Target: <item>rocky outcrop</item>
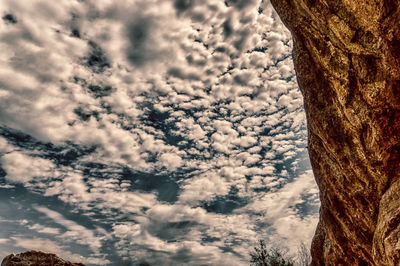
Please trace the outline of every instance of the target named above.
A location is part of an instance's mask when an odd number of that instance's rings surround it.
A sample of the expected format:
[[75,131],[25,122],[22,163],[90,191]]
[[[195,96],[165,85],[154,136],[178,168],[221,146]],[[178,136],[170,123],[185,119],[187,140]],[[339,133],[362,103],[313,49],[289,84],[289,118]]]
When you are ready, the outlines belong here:
[[86,266],[81,263],[73,263],[64,260],[60,258],[54,254],[46,253],[38,251],[30,251],[22,253],[16,255],[14,254],[9,255],[3,259],[1,266]]
[[308,147],[314,174],[320,190],[321,206],[319,223],[312,245],[313,265],[400,265],[400,104],[400,2],[392,0],[271,0],[280,17],[292,33],[294,41],[293,56],[299,84],[303,94],[308,123],[309,143]]

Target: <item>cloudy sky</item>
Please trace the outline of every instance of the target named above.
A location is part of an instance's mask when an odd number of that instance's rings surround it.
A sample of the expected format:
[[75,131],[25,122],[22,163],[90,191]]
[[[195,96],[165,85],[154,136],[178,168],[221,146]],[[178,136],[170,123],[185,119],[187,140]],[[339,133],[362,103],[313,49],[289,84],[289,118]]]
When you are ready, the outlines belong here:
[[310,243],[318,218],[318,191],[314,181],[307,155],[306,126],[301,94],[297,85],[291,55],[292,39],[267,0],[39,0],[25,1],[1,0],[0,5],[0,189],[0,256],[35,249],[56,253],[66,259],[92,265],[231,265],[248,265],[249,252],[259,239],[265,239],[268,246],[282,247],[293,253],[301,242]]

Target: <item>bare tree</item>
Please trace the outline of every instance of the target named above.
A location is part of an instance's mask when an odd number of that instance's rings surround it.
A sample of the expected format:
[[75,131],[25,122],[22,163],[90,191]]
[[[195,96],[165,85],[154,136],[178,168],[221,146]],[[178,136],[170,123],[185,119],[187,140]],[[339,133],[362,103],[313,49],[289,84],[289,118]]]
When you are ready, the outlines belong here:
[[273,248],[267,250],[265,243],[262,239],[259,242],[259,246],[255,247],[253,252],[250,252],[251,259],[250,261],[251,265],[256,266],[294,266],[294,261],[293,263],[292,259],[286,257],[285,254],[277,249]]

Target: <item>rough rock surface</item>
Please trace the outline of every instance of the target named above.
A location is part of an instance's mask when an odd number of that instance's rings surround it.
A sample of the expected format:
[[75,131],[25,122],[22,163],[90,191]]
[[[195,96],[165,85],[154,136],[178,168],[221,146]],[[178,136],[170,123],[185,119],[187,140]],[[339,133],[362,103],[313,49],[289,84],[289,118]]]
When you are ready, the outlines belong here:
[[86,266],[81,263],[73,263],[64,260],[60,258],[54,254],[46,253],[38,251],[29,251],[23,253],[17,254],[13,254],[9,255],[3,259],[1,266]]
[[312,265],[400,265],[400,162],[400,3],[396,0],[271,0],[280,17],[292,33],[294,40],[293,56],[299,84],[303,94],[308,123],[309,143],[309,152],[315,177],[320,189],[321,206],[319,223],[311,249],[313,260]]

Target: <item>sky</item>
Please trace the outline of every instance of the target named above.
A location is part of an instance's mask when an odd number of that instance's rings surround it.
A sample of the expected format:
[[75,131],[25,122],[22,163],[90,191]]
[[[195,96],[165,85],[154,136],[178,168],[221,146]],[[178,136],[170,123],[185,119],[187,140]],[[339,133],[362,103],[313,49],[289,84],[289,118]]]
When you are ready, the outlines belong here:
[[291,55],[292,38],[267,0],[37,0],[27,1],[1,0],[0,8],[0,257],[32,249],[55,253],[65,259],[90,265],[249,265],[249,253],[260,239],[265,240],[268,247],[280,247],[293,255],[302,241],[309,246],[318,220],[319,196],[307,154],[307,132],[302,96],[298,88]]

